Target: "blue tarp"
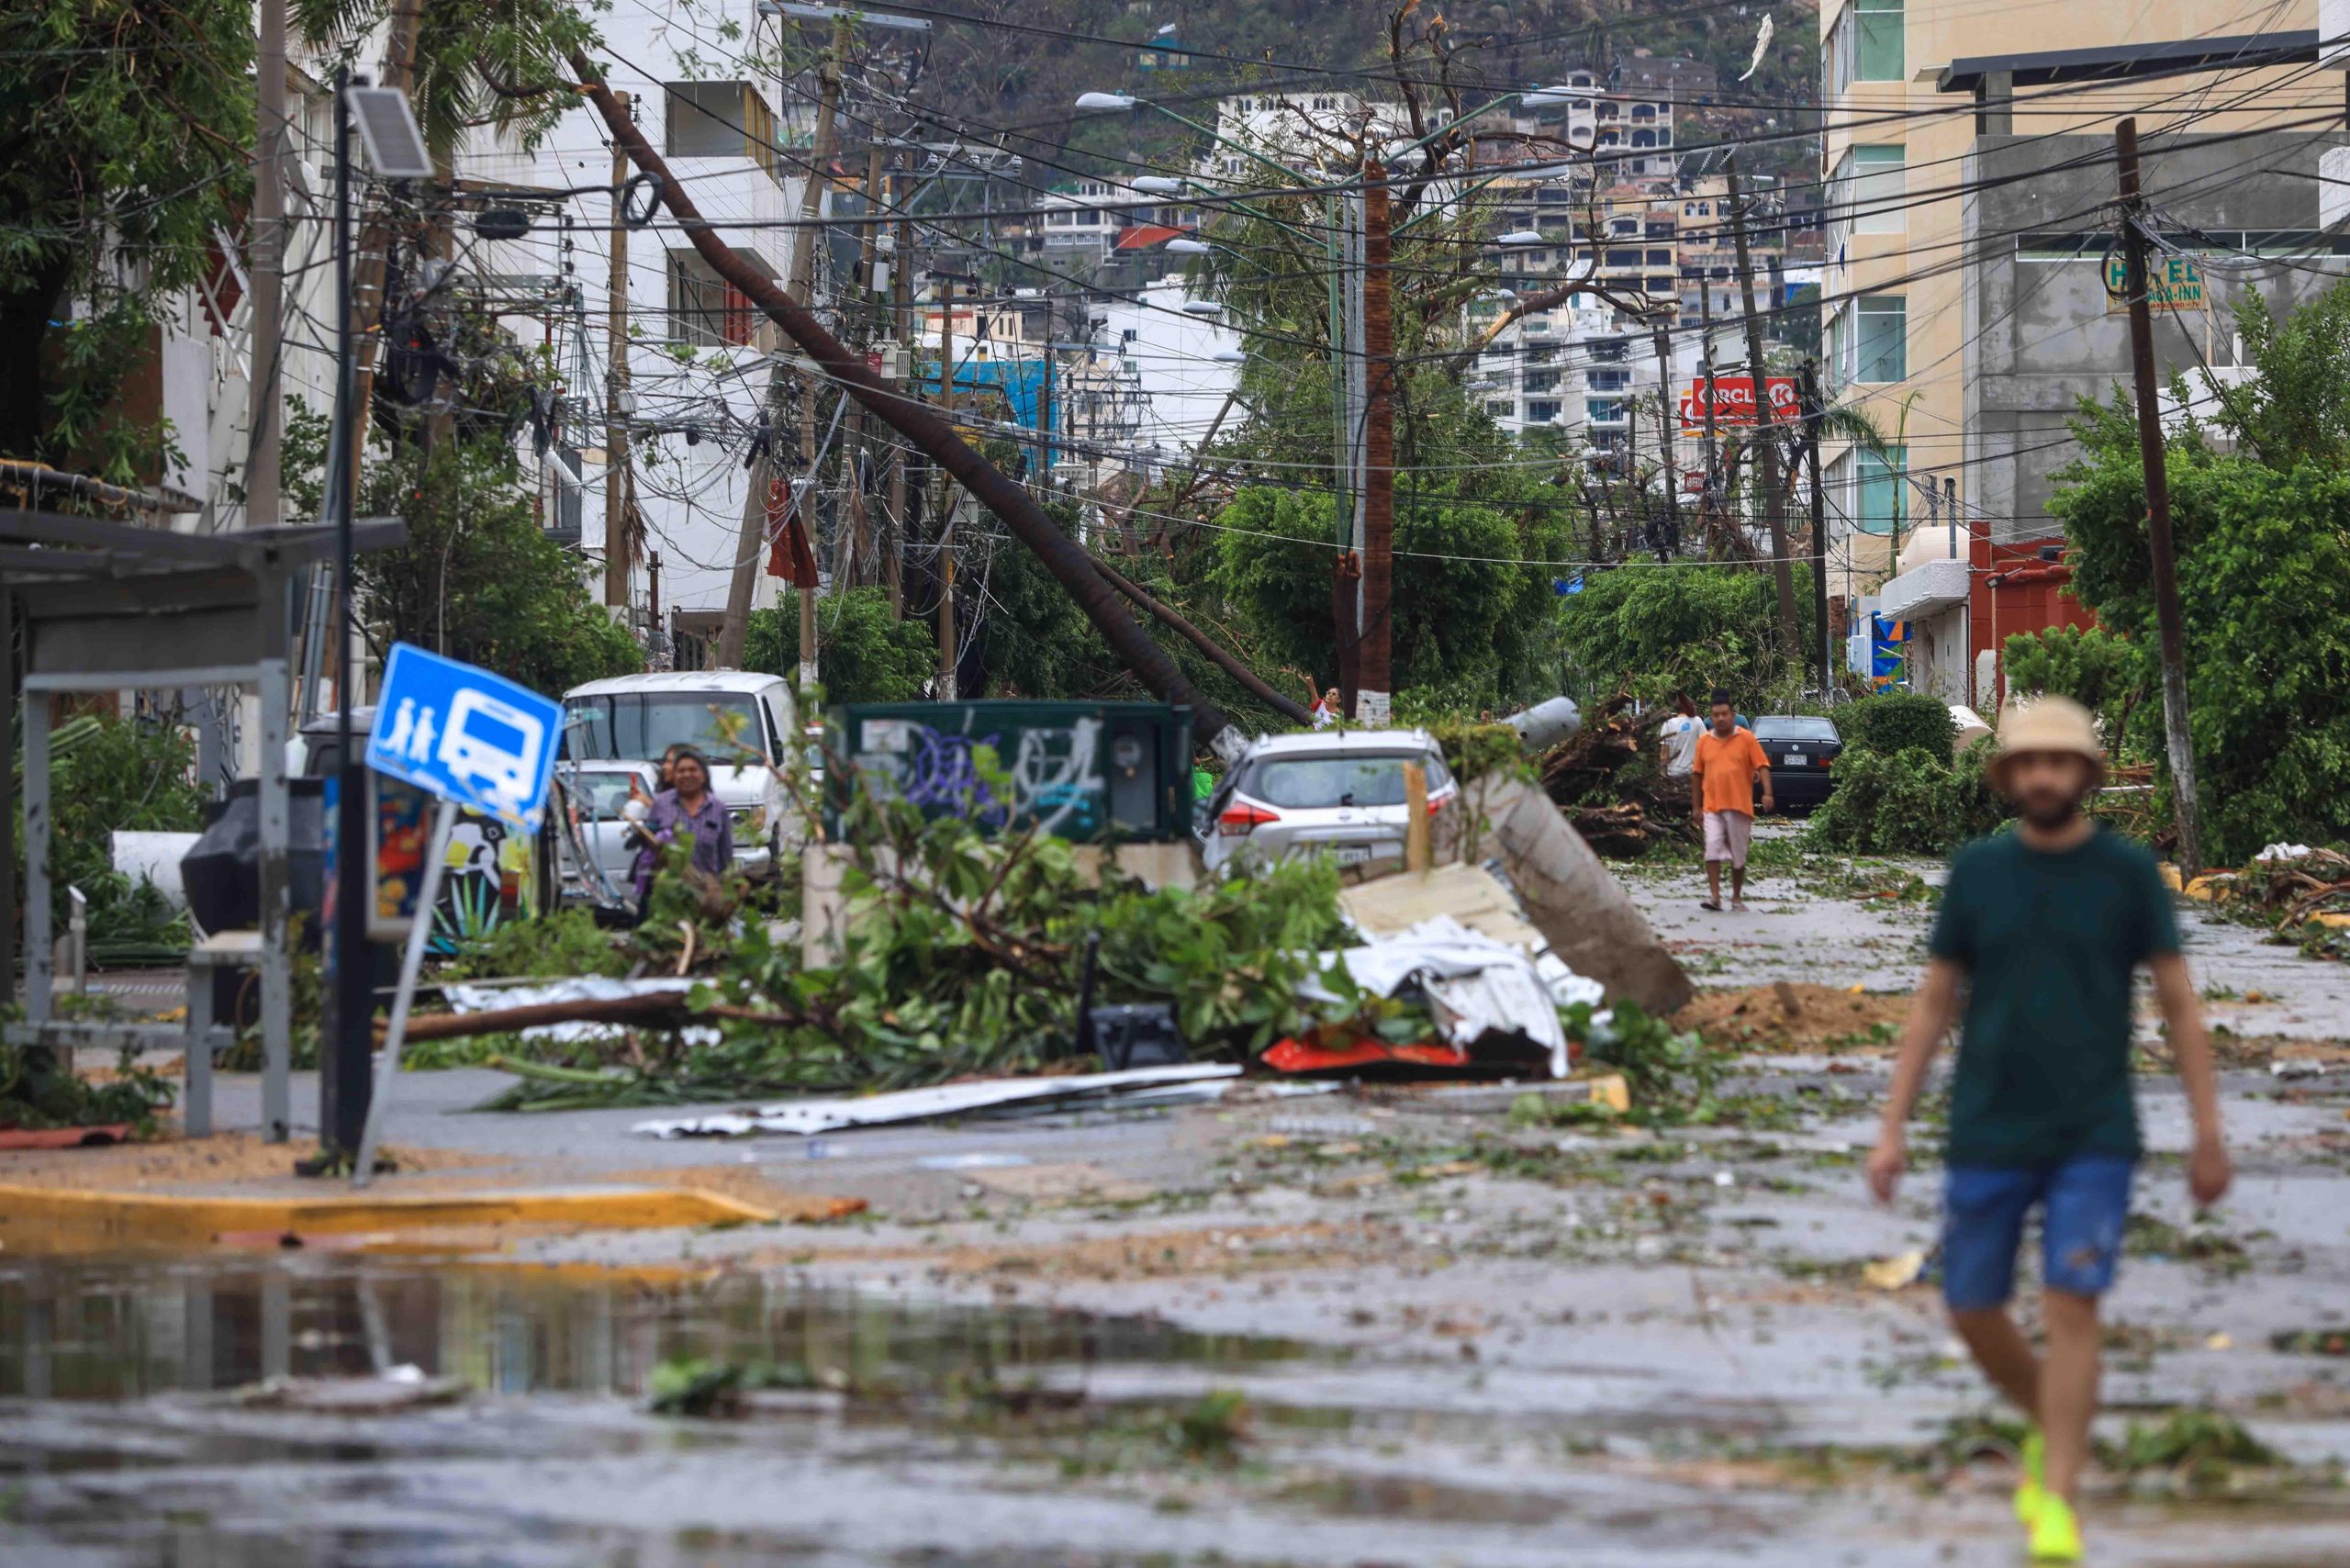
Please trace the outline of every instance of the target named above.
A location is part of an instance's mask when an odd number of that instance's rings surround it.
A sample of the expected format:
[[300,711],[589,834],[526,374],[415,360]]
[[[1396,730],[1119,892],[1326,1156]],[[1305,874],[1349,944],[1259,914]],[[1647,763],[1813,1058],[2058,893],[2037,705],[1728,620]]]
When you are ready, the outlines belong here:
[[[1042,359],[966,359],[959,355],[953,380],[957,392],[993,389],[1002,391],[1010,401],[1013,420],[1025,429],[1043,431],[1043,386],[1047,365]],[[937,397],[941,378],[938,362],[924,361],[920,371],[921,393],[929,398]]]

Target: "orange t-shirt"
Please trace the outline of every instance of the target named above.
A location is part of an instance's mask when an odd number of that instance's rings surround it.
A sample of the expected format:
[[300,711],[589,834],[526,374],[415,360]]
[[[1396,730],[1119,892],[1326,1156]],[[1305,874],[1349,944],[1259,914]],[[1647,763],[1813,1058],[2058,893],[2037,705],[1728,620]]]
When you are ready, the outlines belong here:
[[1754,780],[1757,770],[1768,767],[1767,756],[1750,730],[1738,726],[1726,740],[1709,726],[1699,739],[1692,769],[1701,781],[1703,809],[1707,812],[1735,812],[1751,816],[1754,811]]

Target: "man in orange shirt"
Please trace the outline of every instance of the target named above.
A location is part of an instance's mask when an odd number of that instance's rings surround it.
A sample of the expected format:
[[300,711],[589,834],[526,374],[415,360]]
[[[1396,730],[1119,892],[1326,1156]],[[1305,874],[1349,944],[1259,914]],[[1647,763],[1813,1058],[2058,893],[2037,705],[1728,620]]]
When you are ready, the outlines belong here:
[[1709,895],[1700,907],[1720,912],[1720,865],[1727,860],[1731,866],[1733,910],[1744,911],[1742,893],[1748,848],[1753,820],[1755,782],[1760,778],[1763,811],[1776,809],[1766,756],[1751,732],[1739,725],[1729,693],[1718,688],[1712,694],[1712,725],[1698,740],[1692,767],[1693,813],[1702,818]]

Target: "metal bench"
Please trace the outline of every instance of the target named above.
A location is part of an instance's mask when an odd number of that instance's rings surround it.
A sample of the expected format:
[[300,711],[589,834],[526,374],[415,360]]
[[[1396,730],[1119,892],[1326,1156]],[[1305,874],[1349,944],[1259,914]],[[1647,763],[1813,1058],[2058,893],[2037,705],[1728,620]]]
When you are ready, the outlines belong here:
[[[185,1137],[208,1137],[212,1131],[212,1093],[216,1054],[234,1046],[235,1031],[213,1017],[214,976],[220,968],[261,969],[264,950],[259,931],[222,932],[196,944],[187,955],[185,1020],[181,1024],[46,1019],[7,1026],[4,1036],[10,1044],[65,1051],[84,1048],[143,1050],[184,1047],[185,1079],[183,1126]],[[272,1141],[285,1141],[290,1110],[288,1052],[264,1050],[263,1093],[263,1135]]]

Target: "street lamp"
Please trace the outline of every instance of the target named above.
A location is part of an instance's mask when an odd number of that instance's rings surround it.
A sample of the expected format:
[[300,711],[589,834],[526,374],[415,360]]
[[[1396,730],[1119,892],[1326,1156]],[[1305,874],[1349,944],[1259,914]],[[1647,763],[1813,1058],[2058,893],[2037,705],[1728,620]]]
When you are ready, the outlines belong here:
[[1186,187],[1186,182],[1182,179],[1158,175],[1140,175],[1131,181],[1131,188],[1141,194],[1157,196],[1176,196],[1182,195]]
[[1216,349],[1207,356],[1213,363],[1236,364],[1247,363],[1248,356],[1238,349]]
[[1098,92],[1088,92],[1080,95],[1075,102],[1075,108],[1081,113],[1110,113],[1129,111],[1136,107],[1140,100],[1126,95]]
[[1180,237],[1169,241],[1163,248],[1165,253],[1193,256],[1203,256],[1212,254],[1215,247],[1205,241],[1188,237]]
[[1537,246],[1548,244],[1551,241],[1538,230],[1531,229],[1524,229],[1505,233],[1497,237],[1495,242],[1500,245],[1516,247]]
[[[356,1154],[364,1135],[371,1090],[374,987],[368,935],[368,808],[365,777],[352,723],[352,688],[357,684],[352,581],[357,443],[354,338],[352,329],[352,140],[355,129],[376,177],[388,181],[431,177],[434,169],[405,93],[353,78],[345,67],[335,73],[333,271],[336,293],[337,348],[335,392],[323,510],[337,531],[336,595],[338,761],[333,924],[333,1036],[321,1050],[319,1131],[325,1157],[310,1173],[330,1172],[343,1154]],[[420,908],[416,919],[430,922],[433,912]],[[313,624],[308,634],[316,640],[325,629]]]
[[1180,308],[1187,315],[1206,317],[1220,315],[1223,309],[1222,304],[1212,300],[1185,300]]

